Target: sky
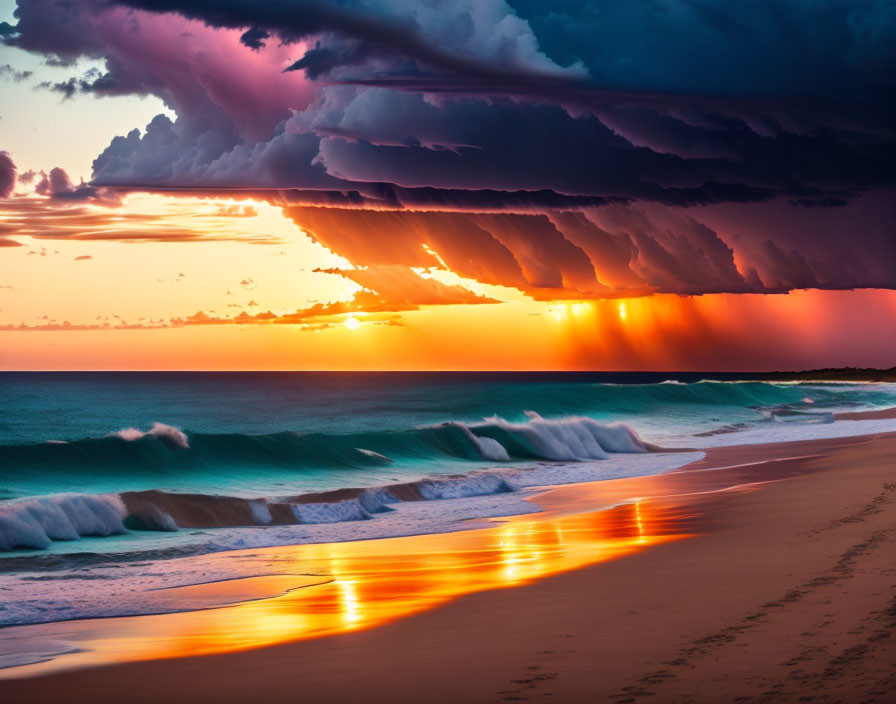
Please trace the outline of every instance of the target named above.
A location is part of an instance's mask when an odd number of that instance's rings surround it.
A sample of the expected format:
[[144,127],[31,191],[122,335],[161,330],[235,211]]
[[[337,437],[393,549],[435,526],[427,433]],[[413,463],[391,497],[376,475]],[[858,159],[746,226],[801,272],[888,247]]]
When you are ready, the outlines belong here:
[[746,371],[896,365],[896,7],[891,0],[760,0],[747,4],[715,0],[469,0],[414,2],[407,0],[0,0],[0,369],[545,369]]

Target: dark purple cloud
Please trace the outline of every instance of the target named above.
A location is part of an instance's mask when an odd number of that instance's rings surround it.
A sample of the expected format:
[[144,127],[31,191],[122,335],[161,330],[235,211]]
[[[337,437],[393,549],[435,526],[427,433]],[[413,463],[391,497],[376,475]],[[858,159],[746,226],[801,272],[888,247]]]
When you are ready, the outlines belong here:
[[0,151],[0,198],[7,198],[11,195],[16,183],[16,175],[17,171],[16,166],[8,152]]
[[82,91],[100,96],[155,94],[178,115],[179,130],[200,148],[206,160],[240,143],[269,139],[277,125],[290,116],[290,108],[306,106],[312,94],[302,75],[282,73],[298,48],[273,42],[254,52],[240,42],[240,31],[220,31],[180,17],[149,14],[118,7],[104,0],[85,0],[76,4],[62,0],[22,0],[17,9],[15,30],[4,42],[49,57],[58,64],[71,64],[84,57],[103,60],[104,70],[91,69],[68,80],[46,86],[67,95]]
[[8,64],[0,65],[0,77],[2,77],[17,83],[24,81],[31,77],[33,75],[33,71],[29,70],[18,70],[14,67]]
[[[306,55],[305,65],[316,63],[314,73],[318,75],[335,68],[373,61],[412,61],[416,65],[456,74],[479,73],[497,78],[508,75],[544,75],[581,78],[585,75],[581,65],[560,66],[540,53],[530,28],[502,1],[461,0],[422,7],[408,1],[363,2],[333,2],[325,0],[294,0],[290,2],[262,3],[243,0],[126,0],[118,4],[152,12],[174,12],[218,27],[247,28],[253,32],[263,31],[289,42],[317,36],[318,42]],[[365,45],[360,51],[357,43]]]
[[35,186],[35,193],[47,197],[54,202],[61,201],[69,202],[90,201],[111,206],[120,204],[120,199],[118,193],[108,189],[95,187],[82,181],[76,186],[71,180],[67,172],[59,167],[54,167],[49,173],[39,172],[40,177]]
[[[38,187],[54,197],[74,199],[91,188],[154,188],[207,193],[245,191],[285,207],[298,224],[358,266],[431,266],[430,245],[455,272],[486,282],[519,287],[539,298],[650,293],[770,292],[806,287],[896,286],[892,210],[879,205],[896,190],[896,17],[888,0],[761,0],[747,4],[716,0],[610,1],[466,0],[422,4],[408,0],[216,0],[18,0],[17,26],[4,29],[4,41],[63,65],[88,56],[104,65],[45,87],[67,95],[158,95],[174,113],[114,139],[95,160],[92,187],[48,174]],[[756,214],[745,229],[725,215]]]
[[[415,2],[392,1],[259,3],[235,0],[214,3],[188,0],[87,1],[77,6],[58,0],[21,0],[12,44],[68,61],[84,56],[106,59],[106,72],[89,72],[52,86],[61,92],[154,93],[178,113],[176,122],[159,121],[112,144],[95,165],[95,182],[108,185],[189,187],[232,186],[360,191],[365,183],[409,189],[554,192],[560,197],[631,198],[683,205],[790,197],[794,204],[836,206],[868,188],[893,184],[894,141],[882,63],[893,59],[867,31],[844,38],[839,21],[865,28],[877,17],[883,37],[893,30],[877,2],[803,11],[817,26],[813,31],[794,25],[804,53],[838,68],[822,83],[774,24],[793,25],[795,3],[782,3],[775,13],[765,6],[753,20],[740,10],[713,3],[683,3],[671,20],[639,5],[627,19],[613,9],[573,3],[547,13],[538,4],[496,1],[435,4],[423,11]],[[657,43],[637,67],[623,66],[611,80],[581,31],[559,18],[570,16],[606,36],[605,15],[614,19],[612,47],[623,40],[641,52],[645,36]],[[668,71],[647,83],[638,76],[655,74],[659,65],[692,60],[678,39],[655,35],[649,20],[703,37],[715,54],[702,57],[707,67],[720,60],[741,71],[730,75],[723,91],[711,70]],[[777,59],[791,61],[772,76],[763,92],[752,77],[743,37],[766,35],[763,53],[750,55],[763,67]],[[317,82],[314,102],[301,80],[290,91],[253,89],[257,81],[301,73]],[[220,53],[218,34],[230,37],[227,66],[208,58]],[[778,74],[799,78],[811,91],[784,90]],[[274,50],[285,42],[297,52],[292,61]],[[674,45],[683,56],[662,54],[665,45]],[[812,36],[828,40],[823,57]],[[572,43],[562,51],[557,35]]]

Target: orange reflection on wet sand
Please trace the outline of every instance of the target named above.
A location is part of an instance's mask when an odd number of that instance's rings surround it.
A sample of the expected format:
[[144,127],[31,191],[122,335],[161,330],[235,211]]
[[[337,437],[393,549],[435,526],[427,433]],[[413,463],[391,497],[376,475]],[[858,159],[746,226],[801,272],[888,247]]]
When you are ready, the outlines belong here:
[[[469,593],[522,585],[544,577],[633,553],[649,546],[685,537],[684,514],[678,509],[640,501],[604,511],[566,515],[547,513],[505,519],[495,527],[454,533],[357,542],[281,547],[252,552],[269,558],[272,575],[164,590],[166,604],[187,603],[205,590],[239,603],[226,607],[169,614],[67,622],[4,629],[3,639],[54,640],[81,650],[48,661],[4,670],[0,676],[30,676],[55,670],[118,662],[207,654],[246,649],[370,628],[431,608]],[[219,555],[220,560],[239,558],[240,552]]]

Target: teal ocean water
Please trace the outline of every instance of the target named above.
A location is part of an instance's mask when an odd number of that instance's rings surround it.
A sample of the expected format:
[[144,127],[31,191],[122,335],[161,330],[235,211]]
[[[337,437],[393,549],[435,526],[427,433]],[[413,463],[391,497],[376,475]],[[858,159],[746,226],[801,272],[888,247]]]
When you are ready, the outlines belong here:
[[[643,456],[643,474],[664,469],[646,459],[656,445],[692,446],[695,438],[767,428],[785,423],[826,423],[832,411],[896,406],[896,386],[881,384],[768,383],[697,374],[260,373],[5,373],[0,378],[0,551],[42,550],[79,537],[177,530],[178,520],[157,506],[134,517],[121,492],[156,492],[241,498],[250,525],[329,523],[367,518],[399,500],[400,491],[380,488],[412,484],[414,498],[446,498],[504,492],[514,488],[481,472],[497,466],[519,470],[551,464],[590,463],[590,479],[615,476],[617,464],[603,461],[625,455],[630,464]],[[370,489],[362,495],[312,501],[313,510],[285,497],[350,488]],[[290,509],[286,520],[277,511],[281,504]],[[213,525],[234,521],[230,514]]]

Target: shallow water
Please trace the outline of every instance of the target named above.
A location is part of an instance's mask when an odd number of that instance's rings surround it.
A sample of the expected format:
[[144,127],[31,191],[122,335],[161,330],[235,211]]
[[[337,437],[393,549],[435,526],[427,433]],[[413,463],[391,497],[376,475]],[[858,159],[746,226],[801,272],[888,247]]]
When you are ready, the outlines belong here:
[[197,574],[210,564],[242,572],[261,570],[270,573],[184,587],[143,592],[145,612],[163,614],[0,629],[0,667],[6,676],[24,677],[64,669],[119,662],[229,652],[371,628],[474,592],[518,586],[551,575],[640,551],[650,546],[686,537],[696,518],[675,508],[637,502],[604,512],[544,517],[534,520],[518,517],[494,528],[439,536],[438,542],[429,536],[360,543],[296,546],[258,553],[227,553],[195,559]]

